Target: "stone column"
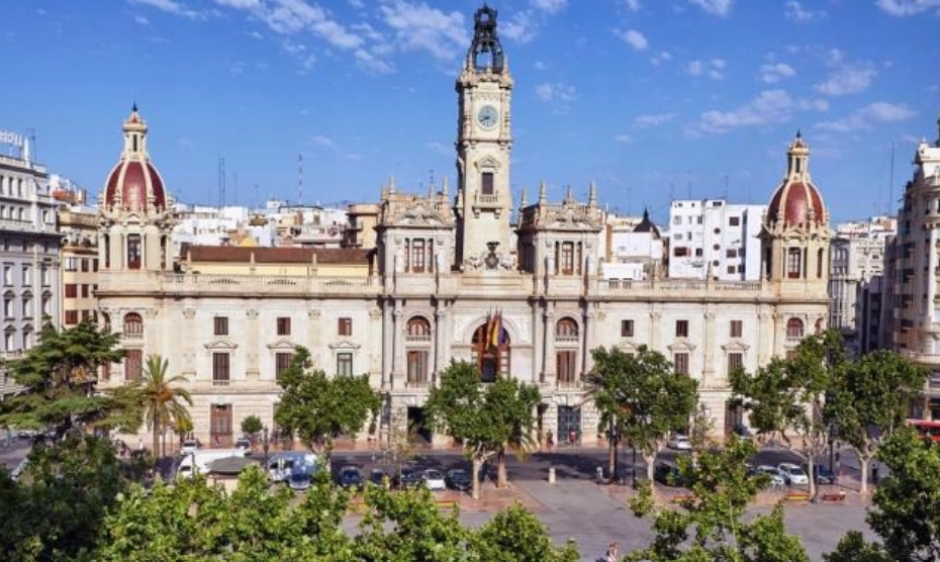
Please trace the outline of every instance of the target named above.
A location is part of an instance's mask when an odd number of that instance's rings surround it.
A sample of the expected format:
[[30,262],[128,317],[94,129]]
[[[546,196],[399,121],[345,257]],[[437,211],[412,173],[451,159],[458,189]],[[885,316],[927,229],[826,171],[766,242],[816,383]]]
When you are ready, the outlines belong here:
[[582,370],[582,375],[588,373],[592,367],[592,361],[590,355],[591,344],[594,339],[594,331],[595,311],[591,309],[591,304],[588,302],[588,308],[583,317],[584,328],[581,340]]
[[[245,346],[246,378],[250,380],[258,380],[261,374],[259,353],[266,347],[262,345],[259,324],[259,313],[256,303],[251,303],[249,308],[246,311],[246,334],[248,342],[255,342],[255,345],[249,347]],[[270,378],[273,380],[275,377],[273,371]]]
[[[181,311],[183,322],[180,330],[182,337],[180,341],[183,349],[182,354],[182,364],[178,367],[181,371],[182,375],[190,379],[190,383],[194,383],[197,375],[196,336],[195,321],[196,311],[194,307],[190,306],[191,303],[186,303]],[[112,316],[112,324],[117,320]]]
[[395,302],[395,309],[393,314],[392,329],[392,374],[393,388],[395,379],[400,378],[404,371],[403,358],[402,327],[401,325],[404,312],[401,308],[400,302]]
[[651,308],[650,315],[650,349],[655,351],[662,352],[664,351],[660,348],[660,339],[661,328],[660,324],[662,313],[658,310]]
[[544,371],[544,363],[542,333],[542,322],[540,322],[540,305],[538,300],[532,300],[532,324],[533,330],[532,341],[533,345],[532,366],[532,382],[538,384],[541,380],[541,375]]
[[431,381],[432,384],[436,384],[440,371],[445,369],[444,344],[447,339],[446,332],[445,318],[447,313],[442,304],[438,301],[435,313],[435,328],[433,348],[433,371]]
[[548,309],[543,313],[544,321],[544,336],[545,348],[544,371],[544,382],[555,384],[556,370],[554,335],[554,320],[555,314],[553,310]]
[[392,379],[391,375],[392,373],[393,342],[392,340],[394,327],[393,324],[393,304],[391,300],[383,300],[382,313],[382,389],[387,390],[391,387]]
[[706,389],[714,377],[715,371],[714,363],[715,359],[715,345],[717,338],[715,332],[715,314],[711,309],[711,305],[706,305],[706,311],[704,315],[705,324],[703,333],[704,343],[703,350],[704,356],[701,386]]

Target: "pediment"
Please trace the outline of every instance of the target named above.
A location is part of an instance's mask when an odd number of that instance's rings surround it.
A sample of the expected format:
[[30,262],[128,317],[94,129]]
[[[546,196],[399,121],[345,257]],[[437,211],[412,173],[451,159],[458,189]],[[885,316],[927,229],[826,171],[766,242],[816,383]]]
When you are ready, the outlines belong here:
[[331,350],[338,351],[357,350],[361,348],[361,345],[356,343],[349,340],[345,340],[328,345]]
[[726,352],[747,352],[750,346],[744,343],[739,340],[733,340],[728,343],[721,346],[722,350]]
[[667,346],[670,351],[674,353],[679,352],[691,352],[695,350],[696,346],[685,338],[679,338],[674,342],[668,346]]
[[238,345],[231,340],[223,339],[217,339],[205,344],[206,351],[231,351],[237,349]]
[[422,205],[420,205],[403,213],[395,222],[396,225],[403,226],[442,226],[446,223],[441,216],[435,211],[429,209]]
[[281,338],[274,342],[267,345],[268,349],[274,351],[294,351],[296,347],[296,344],[286,339]]
[[590,218],[582,213],[571,208],[568,208],[552,214],[546,219],[547,228],[570,230],[595,230],[598,228]]
[[479,170],[489,169],[498,170],[502,165],[500,161],[496,158],[492,156],[485,156],[475,162],[475,167]]

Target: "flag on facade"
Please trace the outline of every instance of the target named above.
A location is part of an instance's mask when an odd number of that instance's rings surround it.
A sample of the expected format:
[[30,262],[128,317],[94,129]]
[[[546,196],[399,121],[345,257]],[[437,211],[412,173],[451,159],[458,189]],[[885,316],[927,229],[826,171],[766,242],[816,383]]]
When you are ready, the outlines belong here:
[[495,314],[494,314],[488,342],[488,346],[491,348],[498,348],[500,343],[502,327],[501,312],[498,308]]

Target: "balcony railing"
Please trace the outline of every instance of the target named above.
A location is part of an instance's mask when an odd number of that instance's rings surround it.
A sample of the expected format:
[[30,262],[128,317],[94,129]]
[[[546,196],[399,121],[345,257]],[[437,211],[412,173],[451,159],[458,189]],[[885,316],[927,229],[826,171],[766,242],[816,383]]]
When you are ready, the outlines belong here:
[[425,343],[431,342],[432,336],[428,334],[406,334],[404,339],[408,342]]
[[231,380],[229,379],[213,379],[213,386],[218,387],[226,387],[230,386]]

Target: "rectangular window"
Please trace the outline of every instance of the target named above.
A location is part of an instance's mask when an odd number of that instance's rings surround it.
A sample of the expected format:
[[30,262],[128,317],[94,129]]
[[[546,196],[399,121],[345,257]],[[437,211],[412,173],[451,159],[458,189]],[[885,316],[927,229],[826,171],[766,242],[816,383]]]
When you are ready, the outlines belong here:
[[573,350],[564,350],[556,353],[557,379],[560,384],[565,384],[569,385],[574,384],[577,380],[577,352]]
[[682,223],[682,217],[680,216],[674,216],[673,219],[672,224],[675,225],[681,225]]
[[11,297],[4,297],[4,318],[8,319],[12,319],[15,315],[14,304],[15,300]]
[[740,224],[740,217],[734,216],[730,217],[729,218],[729,226],[739,226]]
[[726,252],[726,257],[729,258],[736,258],[737,256],[737,249],[727,249]]
[[92,260],[92,268],[93,272],[97,272],[99,267],[98,264],[98,260],[99,259],[95,258],[93,259]]
[[[130,269],[141,269],[141,237],[137,234],[131,234],[126,237],[127,247],[127,267]],[[83,260],[83,271],[85,267],[85,260]]]
[[216,316],[218,317],[214,317],[214,332],[213,332],[215,336],[226,336],[229,334],[228,317],[220,317]]
[[675,353],[674,356],[674,363],[675,373],[682,374],[689,375],[689,353]]
[[85,258],[81,259],[81,271],[84,272],[88,272],[89,270],[89,260]]
[[276,380],[280,380],[282,375],[290,366],[293,354],[289,352],[279,352],[275,354],[275,370]]
[[75,325],[79,323],[78,310],[66,310],[65,313],[65,325]]
[[494,195],[494,174],[491,172],[483,172],[481,176],[481,193],[484,195]]
[[730,337],[735,338],[741,338],[743,335],[743,321],[739,320],[732,320],[730,323]]
[[279,317],[276,322],[277,336],[291,336],[291,317]]
[[353,376],[353,357],[352,353],[345,352],[343,353],[337,353],[337,364],[336,371],[339,376]]
[[627,338],[634,337],[634,320],[621,320],[621,337]]
[[564,275],[572,275],[574,272],[574,244],[571,242],[564,242],[561,246],[561,252],[560,261],[561,273]]
[[343,317],[338,319],[338,336],[352,336],[352,319],[348,317]]
[[228,386],[230,381],[230,360],[229,353],[226,353],[213,353],[213,384],[216,386]]
[[224,447],[231,446],[232,442],[233,427],[232,418],[232,406],[229,404],[214,404],[210,406],[210,435],[212,447]]
[[798,248],[789,248],[787,256],[787,277],[791,279],[799,279],[801,275],[801,250]]
[[124,360],[124,375],[126,381],[135,381],[140,379],[142,368],[142,357],[143,351],[139,349],[134,349],[132,350],[127,350]]
[[688,337],[688,330],[689,326],[687,320],[677,320],[676,325],[675,336],[684,338]]
[[411,245],[411,261],[412,271],[416,273],[424,273],[426,266],[425,241],[421,239],[413,239]]
[[689,248],[682,246],[678,246],[674,248],[673,253],[675,257],[685,257],[689,255]]
[[22,271],[22,286],[28,286],[32,284],[32,279],[31,275],[32,271],[29,266],[23,266]]
[[65,258],[65,271],[74,272],[78,270],[78,258],[73,257]]
[[70,283],[65,285],[65,298],[77,298],[78,294],[78,288],[77,284]]
[[81,318],[83,321],[91,318],[91,311],[87,310],[82,310],[81,313]]
[[409,350],[407,353],[407,384],[412,385],[419,386],[427,384],[428,380],[428,351],[422,350]]
[[729,374],[738,369],[743,368],[743,353],[728,353],[728,372]]
[[45,267],[41,267],[41,282],[42,286],[49,286],[51,283],[51,277],[49,269]]
[[82,284],[81,287],[81,294],[82,298],[88,298],[90,294],[90,286],[87,284]]

